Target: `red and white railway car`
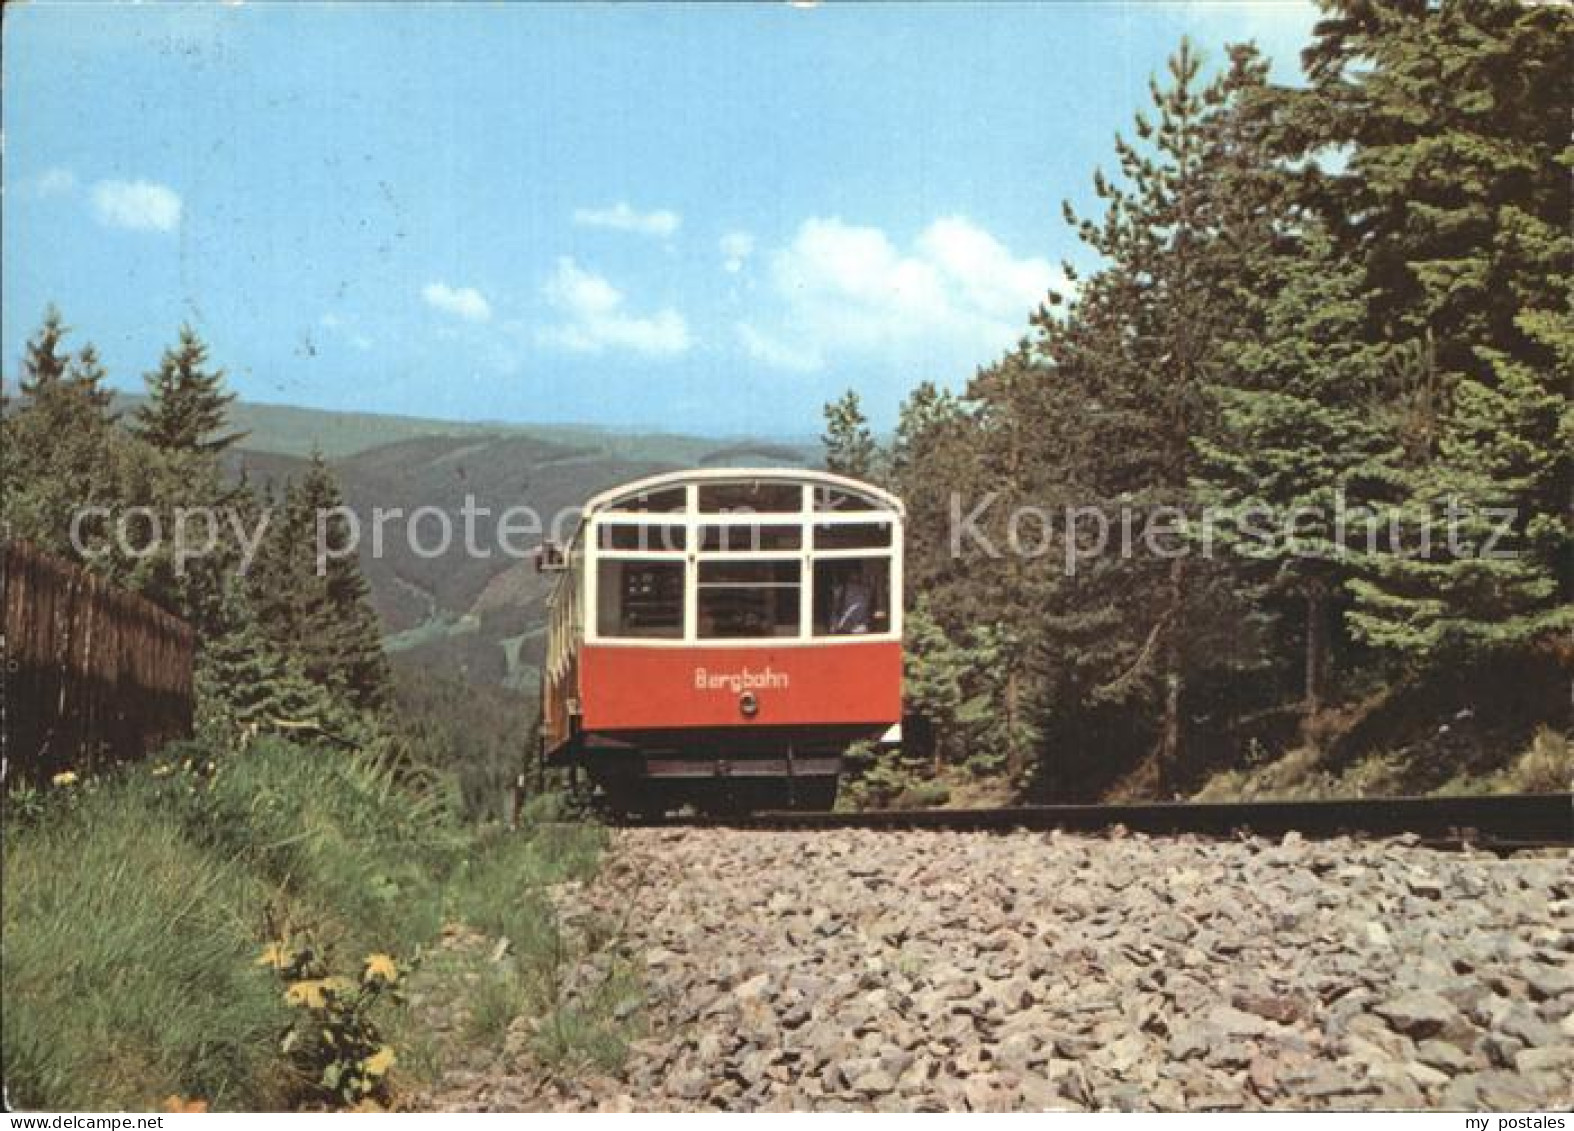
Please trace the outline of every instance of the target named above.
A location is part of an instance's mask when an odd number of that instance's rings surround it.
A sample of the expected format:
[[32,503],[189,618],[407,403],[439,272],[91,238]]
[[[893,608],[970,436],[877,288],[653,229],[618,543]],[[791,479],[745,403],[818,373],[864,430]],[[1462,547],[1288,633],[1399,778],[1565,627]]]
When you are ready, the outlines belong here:
[[616,488],[590,499],[571,544],[544,553],[544,568],[562,570],[552,596],[542,693],[543,753],[548,764],[581,766],[616,810],[654,813],[681,803],[743,807],[830,807],[844,750],[855,741],[886,738],[901,721],[903,507],[897,498],[871,485],[833,474],[791,469],[708,469],[661,474]]

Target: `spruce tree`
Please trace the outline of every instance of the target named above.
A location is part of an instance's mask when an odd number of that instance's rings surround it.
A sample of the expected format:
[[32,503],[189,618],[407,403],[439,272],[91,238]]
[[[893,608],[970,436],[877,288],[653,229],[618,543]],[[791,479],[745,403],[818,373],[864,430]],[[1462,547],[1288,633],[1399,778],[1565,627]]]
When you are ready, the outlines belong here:
[[960,501],[972,494],[977,453],[971,413],[955,395],[928,381],[921,382],[901,405],[889,460],[889,488],[902,499],[908,516],[904,553],[907,601],[914,603],[920,594],[933,594],[936,606],[945,606],[951,613],[948,624],[971,614],[969,594],[977,584],[966,576],[971,564],[952,557],[949,535],[950,513],[953,497]]
[[[74,359],[63,344],[68,330],[57,308],[49,306],[42,324],[25,346],[19,383],[24,395],[0,417],[0,475],[6,487],[0,494],[0,513],[6,537],[24,538],[63,556],[77,557],[71,542],[72,522],[81,507],[113,505],[123,497],[124,470],[131,454],[109,411],[110,394],[101,385],[104,373],[90,344]],[[104,532],[104,521],[96,517],[78,525],[78,534],[95,546]]]
[[107,376],[95,348],[89,341],[74,357],[64,346],[70,331],[57,307],[52,303],[47,306],[40,326],[24,345],[18,388],[25,398],[33,398],[60,389],[68,389],[88,406],[108,418],[114,394],[102,385]]
[[69,369],[70,359],[69,353],[63,349],[64,340],[70,331],[57,307],[52,303],[47,306],[40,326],[25,343],[18,389],[26,396],[32,396],[64,379]]
[[299,658],[285,652],[266,636],[241,591],[232,588],[224,601],[224,625],[203,637],[196,672],[198,732],[222,744],[245,743],[265,732],[308,739],[318,733],[338,734],[355,729],[344,706],[335,702],[329,690],[309,679]]
[[1220,382],[1208,389],[1217,418],[1196,444],[1203,461],[1196,481],[1201,501],[1212,508],[1222,549],[1259,604],[1289,599],[1303,605],[1303,704],[1308,713],[1325,701],[1332,609],[1342,607],[1364,529],[1358,518],[1393,475],[1398,449],[1380,413],[1384,369],[1377,350],[1361,342],[1366,295],[1354,265],[1338,254],[1324,228],[1313,219],[1272,262],[1261,280],[1267,300],[1263,328],[1239,344]]
[[[1242,176],[1269,163],[1262,117],[1270,101],[1263,66],[1251,49],[1234,49],[1226,74],[1204,86],[1197,53],[1185,39],[1169,62],[1169,85],[1150,84],[1152,112],[1136,116],[1137,145],[1117,136],[1118,181],[1094,174],[1104,213],[1098,220],[1079,217],[1067,204],[1067,219],[1103,261],[1062,316],[1048,305],[1034,317],[1040,333],[1035,345],[1069,423],[1052,474],[1078,506],[1097,506],[1113,524],[1135,514],[1140,527],[1162,508],[1189,509],[1198,462],[1194,441],[1210,419],[1209,390],[1253,309],[1233,297],[1252,290],[1250,272],[1273,228],[1273,196],[1242,184]],[[1054,588],[1045,647],[1059,695],[1075,695],[1089,711],[1111,703],[1157,711],[1147,790],[1169,793],[1182,758],[1189,685],[1231,661],[1246,641],[1224,630],[1235,603],[1222,569],[1189,553],[1172,538],[1155,536],[1156,552],[1102,553],[1078,564],[1074,577]]]
[[66,373],[65,383],[95,408],[107,414],[113,402],[114,393],[104,385],[107,375],[93,343],[86,343],[71,360]]
[[369,602],[369,590],[355,557],[329,553],[318,571],[318,516],[322,516],[324,548],[333,552],[346,545],[347,526],[337,511],[344,499],[320,452],[314,452],[303,478],[286,486],[281,503],[273,506],[267,536],[248,577],[250,596],[264,633],[283,651],[298,658],[306,675],[359,710],[377,710],[389,702],[391,675],[381,643],[378,619]]
[[217,455],[243,437],[244,433],[219,434],[227,427],[229,407],[235,398],[225,390],[223,369],[208,369],[208,348],[189,325],[181,326],[178,344],[165,350],[158,369],[146,375],[149,401],[136,410],[136,429],[144,440],[163,450]]
[[904,625],[904,668],[903,685],[904,713],[919,721],[911,735],[904,725],[904,754],[929,756],[932,772],[938,773],[947,761],[960,758],[965,752],[957,724],[957,715],[964,702],[963,682],[966,666],[963,650],[954,643],[946,630],[931,614],[926,602],[921,602],[908,613]]
[[868,480],[878,476],[878,446],[873,438],[856,391],[848,390],[841,398],[824,406],[826,429],[822,439],[825,449],[825,465],[827,470],[854,478]]
[[[1570,460],[1570,265],[1573,254],[1567,117],[1574,100],[1574,14],[1566,7],[1460,1],[1434,6],[1412,0],[1328,0],[1307,58],[1316,81],[1300,115],[1307,151],[1342,146],[1348,158],[1333,172],[1311,165],[1309,195],[1334,217],[1369,289],[1364,337],[1389,349],[1416,386],[1430,391],[1428,428],[1411,453],[1392,519],[1408,533],[1411,550],[1372,557],[1354,585],[1359,602],[1351,623],[1371,643],[1412,659],[1455,660],[1474,650],[1521,646],[1569,625],[1574,543],[1574,474]],[[1481,555],[1495,523],[1486,508],[1513,513],[1495,548],[1515,556],[1488,560]]]

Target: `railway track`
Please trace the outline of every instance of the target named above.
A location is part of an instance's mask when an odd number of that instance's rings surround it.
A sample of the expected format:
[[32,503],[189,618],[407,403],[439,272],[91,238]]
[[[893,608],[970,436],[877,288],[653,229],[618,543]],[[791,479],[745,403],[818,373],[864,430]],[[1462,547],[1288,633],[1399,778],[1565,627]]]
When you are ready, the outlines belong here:
[[859,812],[769,811],[737,816],[677,818],[645,823],[766,829],[943,829],[957,831],[1059,830],[1088,833],[1123,829],[1155,836],[1189,834],[1217,837],[1251,834],[1276,837],[1292,832],[1314,839],[1345,835],[1364,837],[1416,836],[1420,843],[1442,847],[1469,845],[1500,851],[1574,846],[1574,793],[1441,797],[1392,797],[1337,800],[1022,806],[990,809],[936,809]]

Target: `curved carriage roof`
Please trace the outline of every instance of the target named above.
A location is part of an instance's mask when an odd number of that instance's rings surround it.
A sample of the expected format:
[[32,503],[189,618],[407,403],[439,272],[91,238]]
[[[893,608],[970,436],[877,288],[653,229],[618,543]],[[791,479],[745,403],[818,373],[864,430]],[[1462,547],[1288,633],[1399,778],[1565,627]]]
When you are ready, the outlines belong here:
[[765,468],[708,468],[673,471],[651,476],[617,486],[590,497],[583,509],[583,516],[587,518],[601,511],[610,509],[618,502],[666,488],[685,486],[691,483],[739,482],[774,482],[836,487],[868,497],[880,509],[892,511],[905,517],[905,509],[899,497],[883,489],[862,481],[829,472],[798,468],[769,467]]

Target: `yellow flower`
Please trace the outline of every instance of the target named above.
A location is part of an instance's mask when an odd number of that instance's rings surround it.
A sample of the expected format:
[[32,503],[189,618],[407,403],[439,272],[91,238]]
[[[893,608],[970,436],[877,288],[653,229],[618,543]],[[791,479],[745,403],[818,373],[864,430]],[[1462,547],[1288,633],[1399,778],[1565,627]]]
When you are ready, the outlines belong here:
[[367,1075],[374,1078],[384,1076],[395,1062],[396,1058],[395,1054],[391,1047],[384,1045],[377,1052],[363,1061],[362,1067]]
[[255,964],[276,970],[281,970],[290,964],[293,955],[284,942],[275,942],[267,945]]
[[322,1009],[326,1007],[329,994],[344,994],[349,987],[344,978],[330,977],[328,978],[299,981],[291,984],[285,991],[285,999],[288,1004],[313,1009]]
[[391,956],[381,953],[375,953],[368,956],[363,974],[363,980],[370,983],[380,980],[391,984],[398,979],[398,970],[395,961]]
[[163,1106],[164,1111],[174,1113],[205,1113],[209,1110],[207,1101],[199,1098],[188,1099],[177,1094],[172,1094],[165,1099]]
[[68,787],[77,783],[79,779],[77,774],[73,771],[68,770],[55,774],[52,779],[52,783],[56,786],[61,787]]

